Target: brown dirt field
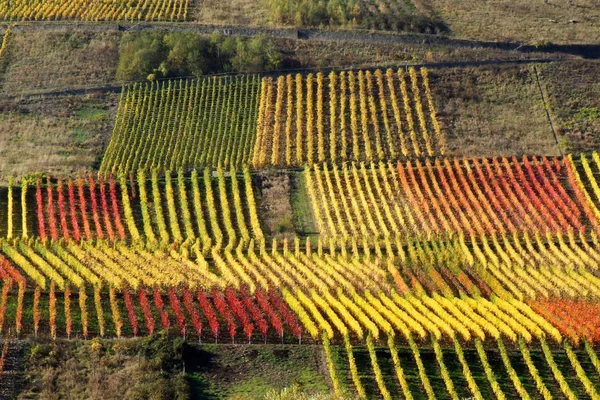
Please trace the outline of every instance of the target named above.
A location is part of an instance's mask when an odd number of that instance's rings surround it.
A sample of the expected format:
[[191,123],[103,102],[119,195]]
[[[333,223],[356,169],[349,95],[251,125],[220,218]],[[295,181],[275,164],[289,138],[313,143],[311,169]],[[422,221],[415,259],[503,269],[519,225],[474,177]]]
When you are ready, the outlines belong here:
[[284,56],[284,68],[336,67],[370,67],[382,65],[386,66],[398,64],[413,63],[428,63],[497,60],[513,60],[554,58],[562,55],[546,53],[522,53],[497,49],[481,48],[432,46],[426,43],[414,45],[392,44],[379,45],[370,43],[315,41],[280,39],[276,40],[277,46],[282,52]]
[[264,231],[268,238],[275,238],[280,241],[287,237],[291,249],[293,245],[293,240],[295,236],[292,218],[293,213],[290,198],[290,191],[291,189],[290,178],[287,173],[266,173],[260,175],[260,180],[261,184],[260,189],[259,216],[261,220]]
[[78,30],[74,30],[63,32],[30,32],[14,30],[9,39],[8,50],[4,61],[5,68],[0,68],[0,92],[16,95],[47,90],[60,90],[66,87],[93,85],[114,80],[118,56],[118,39],[120,34],[115,32],[86,32]]
[[448,155],[465,156],[489,156],[535,154],[556,155],[560,154],[547,118],[542,99],[535,77],[535,73],[531,66],[505,66],[495,67],[436,69],[430,71],[430,84],[435,96],[439,119],[443,124],[448,136]]
[[494,0],[474,3],[466,0],[419,0],[423,4],[447,24],[452,34],[461,37],[484,40],[499,41],[512,41],[525,42],[533,44],[549,41],[555,43],[597,43],[600,39],[600,8],[596,0],[530,0],[526,1],[514,0]]
[[600,62],[582,62],[574,61],[566,63],[554,63],[538,66],[541,81],[561,145],[568,152],[575,153],[600,149],[600,88]]

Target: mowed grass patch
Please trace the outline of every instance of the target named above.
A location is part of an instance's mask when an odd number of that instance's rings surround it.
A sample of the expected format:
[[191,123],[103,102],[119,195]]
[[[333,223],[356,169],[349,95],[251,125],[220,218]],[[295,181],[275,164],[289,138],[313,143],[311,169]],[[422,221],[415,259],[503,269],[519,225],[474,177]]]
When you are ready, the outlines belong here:
[[305,345],[217,345],[213,344],[195,345],[190,344],[184,353],[188,381],[190,385],[193,399],[223,399],[228,398],[261,399],[271,390],[279,390],[299,383],[305,391],[314,393],[331,391],[326,379],[327,371],[321,346]]
[[301,237],[310,237],[314,245],[317,241],[319,236],[319,232],[316,219],[315,219],[309,197],[304,174],[300,172],[290,173],[291,192],[290,195],[293,213],[293,225],[297,235]]

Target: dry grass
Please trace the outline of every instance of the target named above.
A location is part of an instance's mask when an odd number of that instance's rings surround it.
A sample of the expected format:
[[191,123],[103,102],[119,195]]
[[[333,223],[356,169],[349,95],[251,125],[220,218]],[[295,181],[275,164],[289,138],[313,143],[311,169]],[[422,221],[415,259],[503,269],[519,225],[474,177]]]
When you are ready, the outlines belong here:
[[430,70],[430,79],[438,107],[438,117],[445,125],[448,135],[448,155],[467,156],[484,156],[534,154],[559,155],[559,150],[548,122],[541,96],[535,78],[535,74],[530,66],[507,66],[501,67],[462,68]]
[[111,399],[165,399],[184,398],[189,395],[189,388],[181,371],[181,360],[177,360],[174,354],[169,354],[169,346],[176,347],[168,342],[161,343],[165,348],[158,352],[150,339],[140,339],[72,341],[60,340],[52,343],[40,342],[28,343],[29,350],[24,359],[25,367],[25,383],[18,394],[20,399],[56,399],[60,398]]
[[5,60],[6,66],[3,74],[0,70],[0,91],[13,95],[46,89],[59,90],[66,87],[97,84],[106,82],[114,79],[118,56],[118,33],[110,32],[94,33],[75,30],[67,32],[37,32],[13,30]]
[[[502,40],[513,41],[522,41],[534,44],[545,41],[550,41],[556,43],[597,43],[600,39],[600,8],[597,0],[492,0],[476,2],[461,0],[419,0],[442,19],[449,27],[451,32],[457,36],[485,40],[498,41]],[[575,23],[568,22],[572,20],[578,21]]]
[[292,218],[293,212],[290,200],[290,193],[291,187],[290,182],[290,178],[287,173],[267,172],[260,175],[261,183],[259,208],[261,221],[266,234],[270,237],[275,238],[279,241],[287,238],[290,242],[290,249],[292,246],[292,241],[295,236]]
[[118,99],[117,95],[108,95],[95,98],[91,96],[70,96],[17,102],[7,101],[0,103],[0,148],[2,152],[0,159],[0,183],[6,183],[9,176],[18,176],[38,172],[46,172],[52,175],[72,175],[78,172],[94,169],[106,143]]
[[574,61],[566,63],[554,63],[538,66],[541,82],[547,98],[555,126],[557,130],[561,144],[567,152],[576,152],[596,150],[600,149],[600,88],[600,63],[596,62]]
[[267,13],[262,1],[250,0],[198,0],[195,5],[195,8],[190,11],[192,18],[204,24],[229,25],[263,26],[267,24]]
[[414,44],[410,45],[402,44],[386,44],[382,45],[370,43],[319,41],[311,41],[280,39],[275,43],[285,56],[285,68],[318,67],[369,67],[382,65],[386,66],[407,63],[428,63],[466,61],[503,60],[509,60],[529,58],[547,58],[556,57],[556,54],[544,53],[522,53],[497,49],[480,48],[432,46],[431,44]]
[[[494,0],[475,3],[464,0],[417,0],[413,2],[417,10],[411,11],[401,1],[403,12],[417,12],[422,15],[437,15],[454,35],[473,39],[496,41],[521,41],[534,44],[549,41],[556,43],[597,43],[600,39],[600,9],[596,0]],[[264,26],[269,24],[267,6],[265,2],[248,0],[199,0],[191,14],[195,20],[202,23],[213,24]],[[375,4],[385,4],[385,2],[372,2],[366,9],[374,13],[373,18],[383,21],[387,20],[392,21],[400,19],[397,9],[385,6],[378,10]],[[381,25],[376,22],[367,24],[378,29],[385,28],[386,24]]]

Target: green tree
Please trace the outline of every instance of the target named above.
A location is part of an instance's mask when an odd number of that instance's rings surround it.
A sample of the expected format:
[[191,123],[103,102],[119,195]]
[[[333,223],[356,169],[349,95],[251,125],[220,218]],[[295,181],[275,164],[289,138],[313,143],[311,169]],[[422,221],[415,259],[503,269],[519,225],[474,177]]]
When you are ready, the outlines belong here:
[[119,47],[119,61],[117,69],[117,79],[122,80],[139,80],[146,79],[148,75],[154,73],[162,61],[165,60],[167,52],[163,39],[163,34],[160,32],[143,32],[142,34],[132,33],[124,35]]

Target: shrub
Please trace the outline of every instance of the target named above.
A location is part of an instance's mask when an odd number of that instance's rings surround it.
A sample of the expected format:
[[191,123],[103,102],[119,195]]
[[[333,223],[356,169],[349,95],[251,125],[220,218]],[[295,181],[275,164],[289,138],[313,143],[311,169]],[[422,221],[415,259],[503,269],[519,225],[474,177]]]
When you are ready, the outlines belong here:
[[280,65],[282,57],[271,41],[262,36],[257,36],[249,39],[238,37],[228,37],[216,33],[207,38],[192,32],[136,32],[126,34],[119,45],[119,61],[117,69],[117,79],[126,81],[147,79],[152,80],[172,77],[193,76],[199,77],[205,74],[228,72],[250,73],[276,69]]

